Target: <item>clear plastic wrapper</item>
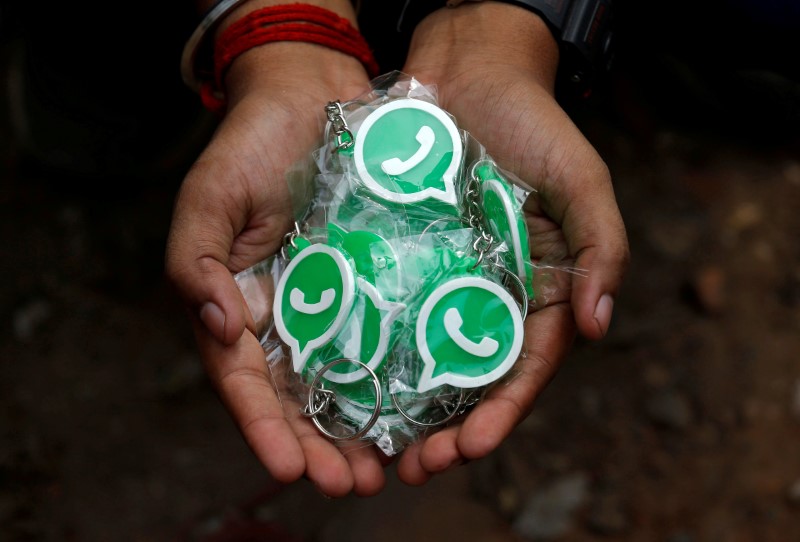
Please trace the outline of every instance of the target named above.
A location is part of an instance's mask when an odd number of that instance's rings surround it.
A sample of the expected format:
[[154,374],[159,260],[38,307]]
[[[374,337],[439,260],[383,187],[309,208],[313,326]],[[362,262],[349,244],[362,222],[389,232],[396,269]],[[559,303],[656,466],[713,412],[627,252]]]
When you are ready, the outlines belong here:
[[532,263],[523,206],[533,189],[498,167],[477,141],[459,127],[453,117],[438,106],[434,91],[405,74],[394,72],[374,81],[370,92],[348,103],[330,103],[324,144],[312,155],[318,169],[312,183],[301,183],[303,194],[294,193],[296,229],[287,233],[282,252],[235,276],[256,322],[259,337],[272,371],[281,371],[304,408],[304,412],[326,436],[337,441],[364,439],[375,443],[386,455],[394,455],[425,432],[433,431],[461,415],[480,400],[486,389],[507,377],[523,352],[523,323],[530,307],[535,309],[547,287],[540,269]]

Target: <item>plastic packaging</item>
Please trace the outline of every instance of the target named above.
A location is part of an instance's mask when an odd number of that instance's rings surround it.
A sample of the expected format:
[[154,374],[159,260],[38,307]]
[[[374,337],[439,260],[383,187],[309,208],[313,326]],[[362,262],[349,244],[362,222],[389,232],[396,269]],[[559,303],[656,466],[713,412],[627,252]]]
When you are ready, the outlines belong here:
[[499,168],[476,140],[458,126],[456,119],[438,106],[434,90],[396,71],[374,81],[370,92],[348,103],[328,103],[325,142],[313,155],[318,169],[310,196],[292,198],[304,204],[295,210],[296,228],[287,234],[282,252],[235,276],[256,321],[259,337],[272,370],[285,370],[308,415],[323,434],[334,440],[366,439],[375,443],[386,455],[394,455],[425,432],[444,426],[479,401],[487,388],[507,376],[523,352],[523,321],[537,298],[537,269],[531,261],[528,234],[522,208],[532,189]]

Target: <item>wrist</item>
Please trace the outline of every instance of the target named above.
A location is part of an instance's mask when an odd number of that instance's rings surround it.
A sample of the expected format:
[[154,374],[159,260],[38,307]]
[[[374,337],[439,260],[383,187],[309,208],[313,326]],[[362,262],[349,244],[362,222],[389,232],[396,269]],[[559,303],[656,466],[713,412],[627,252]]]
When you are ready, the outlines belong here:
[[542,18],[526,9],[508,4],[488,1],[475,4],[465,4],[453,9],[440,9],[430,15],[418,25],[412,38],[406,70],[412,75],[438,81],[447,80],[480,70],[482,76],[486,69],[514,70],[521,75],[530,77],[552,93],[555,85],[559,56],[559,47],[549,28]]
[[[350,55],[311,43],[301,42],[276,41],[259,45],[240,54],[232,63],[225,76],[225,85],[229,100],[235,101],[236,97],[248,93],[252,88],[268,83],[273,87],[285,82],[292,88],[297,88],[298,84],[292,82],[299,81],[301,85],[324,84],[332,79],[339,79],[338,73],[363,72],[363,67],[359,61]],[[232,24],[259,9],[296,3],[291,0],[248,0],[228,15],[220,24],[216,32],[215,39],[224,33]],[[302,4],[320,7],[332,12],[348,21],[354,28],[358,29],[355,12],[350,0],[303,0]]]
[[[281,0],[222,0],[211,9],[185,46],[182,61],[182,73],[187,84],[198,91],[207,109],[221,113],[232,98],[236,101],[256,85],[268,81],[273,87],[287,80],[302,88],[304,80],[314,87],[341,80],[346,81],[355,74],[376,76],[378,67],[367,44],[357,28],[355,13],[349,0],[308,0],[304,2]],[[206,36],[205,50],[201,56],[202,68],[195,60]]]
[[[368,80],[366,72],[360,61],[352,56],[320,45],[302,42],[273,42],[255,47],[240,55],[231,65],[225,77],[226,99],[231,107],[247,96],[267,92],[274,98],[296,99],[300,93],[313,93],[320,91],[325,94],[323,104],[332,99],[349,99],[364,91]],[[342,95],[329,96],[331,91]]]

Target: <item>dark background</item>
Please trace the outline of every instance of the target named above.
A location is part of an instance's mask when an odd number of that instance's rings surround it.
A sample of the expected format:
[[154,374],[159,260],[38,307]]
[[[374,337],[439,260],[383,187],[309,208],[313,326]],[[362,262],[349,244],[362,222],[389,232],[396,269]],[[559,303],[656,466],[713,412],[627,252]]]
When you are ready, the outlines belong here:
[[[400,485],[390,471],[388,489],[377,498],[325,500],[304,480],[286,488],[275,485],[255,461],[205,379],[184,312],[163,279],[163,253],[173,199],[184,173],[209,137],[215,122],[181,81],[178,66],[182,45],[197,23],[187,3],[164,6],[4,2],[0,7],[0,142],[0,540],[175,540],[198,541],[285,540],[375,540],[792,541],[800,536],[800,161],[797,3],[740,1],[703,3],[673,2],[657,10],[634,2],[618,2],[616,54],[612,72],[585,102],[563,104],[610,165],[634,258],[607,338],[598,344],[580,341],[535,410],[496,453],[413,489]],[[364,3],[364,25],[383,23],[389,30],[367,34],[385,71],[399,66],[396,51],[411,30],[395,24],[404,2]]]

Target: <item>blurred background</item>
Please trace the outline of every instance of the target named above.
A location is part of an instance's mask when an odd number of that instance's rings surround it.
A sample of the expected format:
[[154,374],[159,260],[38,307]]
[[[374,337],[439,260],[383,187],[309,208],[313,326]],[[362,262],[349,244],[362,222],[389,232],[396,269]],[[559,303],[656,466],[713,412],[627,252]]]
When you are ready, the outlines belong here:
[[[673,2],[661,9],[618,1],[616,53],[612,71],[587,100],[564,105],[608,163],[630,239],[632,262],[607,339],[595,344],[580,340],[533,412],[496,453],[414,488],[401,485],[390,471],[388,488],[378,498],[326,500],[304,481],[286,487],[275,484],[256,462],[206,381],[183,309],[163,279],[163,255],[173,199],[184,173],[212,133],[215,121],[179,79],[179,53],[197,21],[187,1],[163,6],[3,2],[0,6],[0,475],[0,540],[273,541],[428,540],[548,541],[781,542],[800,539],[800,67],[800,7],[792,1]],[[410,28],[367,34],[385,71],[391,68]],[[394,21],[406,3],[386,1],[380,14],[366,1],[364,16]]]

